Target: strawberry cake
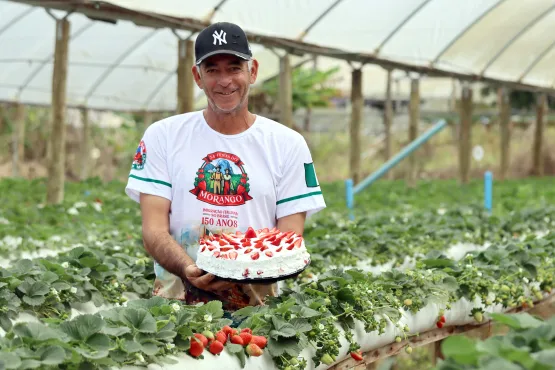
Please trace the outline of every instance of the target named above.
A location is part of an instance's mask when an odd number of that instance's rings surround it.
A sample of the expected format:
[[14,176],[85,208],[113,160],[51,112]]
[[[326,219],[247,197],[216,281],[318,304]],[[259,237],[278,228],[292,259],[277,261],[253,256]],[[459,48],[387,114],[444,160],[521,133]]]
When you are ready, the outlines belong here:
[[250,226],[245,234],[239,232],[232,234],[210,235],[200,240],[196,263],[199,268],[221,278],[235,280],[258,280],[287,278],[300,272],[310,263],[310,255],[305,246],[303,237],[293,232],[282,232],[275,228],[255,230]]

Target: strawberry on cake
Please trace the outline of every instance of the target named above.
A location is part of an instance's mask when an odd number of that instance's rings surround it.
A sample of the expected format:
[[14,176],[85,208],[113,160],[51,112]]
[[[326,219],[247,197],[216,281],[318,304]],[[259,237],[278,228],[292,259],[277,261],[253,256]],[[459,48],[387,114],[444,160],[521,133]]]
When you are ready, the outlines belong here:
[[221,278],[238,280],[277,279],[289,276],[302,271],[310,261],[310,255],[305,246],[303,237],[293,232],[283,232],[275,228],[271,229],[266,228],[257,230],[250,227],[244,234],[238,231],[234,234],[211,235],[200,240],[196,263],[199,268]]

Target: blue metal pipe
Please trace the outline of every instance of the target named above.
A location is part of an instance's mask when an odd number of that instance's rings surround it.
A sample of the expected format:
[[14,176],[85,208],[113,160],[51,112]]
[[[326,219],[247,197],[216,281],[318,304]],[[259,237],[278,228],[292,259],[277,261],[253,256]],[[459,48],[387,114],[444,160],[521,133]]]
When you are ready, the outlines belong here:
[[354,187],[354,194],[356,194],[388,172],[393,167],[396,165],[407,156],[417,149],[428,140],[447,126],[446,120],[442,119],[436,123],[436,124],[412,142],[405,147],[398,153],[384,164],[376,171],[369,176]]
[[350,220],[354,220],[354,216],[353,212],[354,202],[353,183],[353,179],[347,179],[346,181],[345,179],[346,197],[347,207],[349,211],[349,218]]
[[492,207],[492,199],[493,175],[491,171],[487,171],[484,175],[484,205],[486,210],[491,213]]

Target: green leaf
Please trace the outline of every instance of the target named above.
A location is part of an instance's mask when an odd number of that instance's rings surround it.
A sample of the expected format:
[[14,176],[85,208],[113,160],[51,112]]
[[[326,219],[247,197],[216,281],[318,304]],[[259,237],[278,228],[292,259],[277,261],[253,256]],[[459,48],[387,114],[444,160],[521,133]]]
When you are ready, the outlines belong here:
[[211,315],[213,319],[218,319],[222,317],[224,313],[222,307],[222,302],[218,300],[213,300],[201,306],[197,309],[197,313],[201,318],[205,315]]
[[533,359],[542,364],[552,366],[555,364],[555,348],[550,348],[552,349],[549,349],[534,353],[531,356]]
[[12,327],[12,323],[10,319],[6,314],[2,313],[0,313],[0,327],[6,332],[8,332]]
[[522,370],[521,367],[506,360],[498,357],[499,358],[483,358],[479,363],[479,369],[482,370]]
[[42,365],[41,362],[33,359],[26,359],[21,362],[20,369],[33,369],[38,368]]
[[13,328],[13,332],[18,336],[22,338],[29,338],[38,341],[45,341],[51,339],[59,339],[62,334],[57,331],[48,327],[41,323],[33,322],[27,323],[17,323]]
[[177,334],[175,331],[171,330],[163,330],[156,333],[156,339],[167,339],[174,338]]
[[104,328],[106,324],[104,320],[97,315],[89,314],[83,314],[78,316],[73,320],[64,322],[60,325],[60,329],[70,336],[73,340],[80,341],[85,341],[94,334],[98,333]]
[[47,347],[43,347],[38,349],[36,353],[40,357],[40,361],[45,365],[57,365],[63,363],[65,359],[65,352],[63,348],[59,346],[49,346]]
[[476,349],[475,342],[467,337],[458,335],[456,336],[448,337],[442,342],[441,346],[442,352],[445,357],[451,357],[461,364],[467,364],[469,365],[477,363],[480,353]]
[[318,316],[322,315],[321,314],[321,313],[308,307],[304,306],[296,306],[291,309],[291,312],[296,313],[298,317],[303,318],[310,318]]
[[143,343],[142,346],[142,351],[146,354],[150,356],[152,356],[156,355],[159,351],[160,350],[158,346],[154,343]]
[[301,333],[306,332],[312,330],[312,326],[306,319],[298,318],[294,318],[296,319],[291,319],[289,323],[290,323],[297,333]]
[[124,351],[128,353],[133,353],[138,352],[142,350],[142,345],[134,341],[132,341],[124,340],[121,344],[121,349]]
[[242,346],[238,344],[228,343],[225,347],[229,353],[233,354],[244,351]]
[[494,320],[498,322],[506,325],[513,329],[521,330],[520,329],[536,328],[543,325],[543,321],[537,319],[525,312],[521,313],[513,314],[490,313],[489,316]]
[[298,356],[303,349],[299,344],[297,338],[288,338],[280,337],[278,341],[271,338],[269,340],[267,346],[269,354],[273,357],[281,356],[286,353],[292,356]]
[[15,353],[7,352],[0,352],[0,366],[3,362],[4,367],[7,369],[15,369],[19,368],[21,364],[21,360],[19,356],[18,357]]
[[150,313],[144,309],[127,308],[127,309],[120,311],[120,317],[121,321],[140,332],[147,333],[156,333],[156,321]]
[[131,332],[130,328],[125,326],[117,327],[107,327],[109,326],[105,327],[101,330],[101,333],[116,337],[118,337]]
[[80,258],[79,261],[83,267],[93,268],[94,267],[99,265],[100,263],[99,259],[95,257],[82,257],[84,258]]
[[93,349],[99,351],[104,350],[108,350],[110,349],[112,345],[110,339],[107,335],[100,333],[96,333],[91,336],[86,340],[86,344],[90,346]]
[[337,292],[336,297],[339,301],[342,301],[350,303],[351,305],[355,305],[356,303],[355,297],[352,290],[346,287],[341,289]]
[[33,297],[29,296],[23,296],[22,300],[26,303],[31,306],[39,306],[45,302],[45,297],[43,296],[37,296]]
[[61,282],[56,282],[51,285],[51,287],[55,289],[59,292],[66,290],[68,290],[72,287],[68,284],[60,281]]

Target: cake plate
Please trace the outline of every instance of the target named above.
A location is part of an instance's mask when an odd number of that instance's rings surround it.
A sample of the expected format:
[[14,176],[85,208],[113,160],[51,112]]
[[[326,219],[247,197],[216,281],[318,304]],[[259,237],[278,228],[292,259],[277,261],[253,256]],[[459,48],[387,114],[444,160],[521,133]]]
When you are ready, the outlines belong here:
[[280,281],[288,279],[297,277],[301,273],[309,266],[311,261],[309,257],[308,262],[305,266],[298,270],[292,273],[285,275],[274,277],[268,278],[257,278],[257,277],[237,279],[224,277],[220,277],[217,272],[208,271],[203,269],[205,271],[212,274],[218,278],[218,280],[237,283],[242,284],[271,284]]

